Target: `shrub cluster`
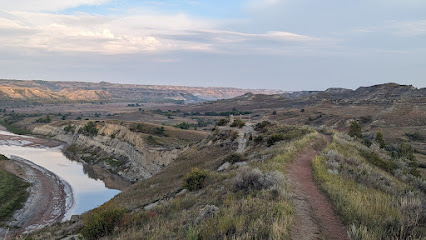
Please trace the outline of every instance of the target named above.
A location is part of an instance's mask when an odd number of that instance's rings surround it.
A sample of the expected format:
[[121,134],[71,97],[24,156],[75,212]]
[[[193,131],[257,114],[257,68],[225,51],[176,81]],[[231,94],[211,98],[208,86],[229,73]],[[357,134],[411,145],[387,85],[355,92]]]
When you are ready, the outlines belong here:
[[159,127],[155,128],[155,134],[160,135],[165,135],[165,129],[162,125],[162,127]]
[[395,167],[393,163],[389,161],[383,160],[377,153],[370,151],[361,151],[361,156],[363,156],[366,160],[379,167],[389,172],[393,170]]
[[282,173],[278,171],[263,173],[258,169],[252,169],[248,167],[242,169],[242,170],[233,180],[233,188],[234,192],[241,191],[246,193],[254,191],[259,191],[265,189],[278,188],[283,185],[285,181]]
[[87,136],[96,136],[98,134],[98,130],[94,122],[89,121],[85,126],[79,129],[79,133],[80,133]]
[[198,190],[202,188],[203,188],[205,181],[206,180],[208,176],[208,172],[204,170],[201,170],[197,168],[192,168],[191,171],[186,174],[183,180],[184,182],[183,188],[188,189],[189,191],[193,191]]
[[44,118],[39,118],[34,122],[39,123],[50,123],[51,121],[51,119],[49,115],[48,115]]
[[93,210],[85,215],[83,221],[83,227],[81,232],[84,237],[89,240],[95,240],[110,234],[114,231],[114,228],[120,225],[123,216],[125,212],[125,209],[111,208],[102,207]]
[[174,127],[182,129],[187,130],[191,127],[192,127],[196,126],[193,124],[187,123],[189,122],[181,122],[183,123],[176,124]]
[[141,124],[132,124],[129,129],[134,132],[138,132],[148,134],[153,134],[162,136],[166,134],[165,133],[166,129],[162,126],[163,127],[154,127],[156,128],[147,125]]
[[267,127],[272,125],[273,124],[267,121],[261,121],[263,122],[259,123],[256,124],[254,129],[257,131],[266,132],[267,128]]
[[413,134],[408,133],[404,134],[409,138],[411,139],[409,140],[416,141],[424,141],[425,139],[425,138],[421,133],[416,131],[417,132],[411,133]]
[[74,126],[70,124],[68,124],[68,125],[64,127],[65,134],[66,132],[68,135],[69,132],[74,133],[75,129],[75,126]]
[[238,153],[230,153],[232,154],[227,155],[224,160],[224,162],[230,162],[232,164],[243,161],[247,160],[246,159],[244,156]]
[[232,127],[236,127],[240,128],[244,127],[246,123],[241,119],[240,118],[236,118],[230,126]]
[[274,134],[267,139],[267,143],[268,147],[273,145],[277,142],[285,140],[287,138],[283,135],[285,134],[278,133],[280,134]]
[[227,119],[223,118],[225,119],[220,119],[218,123],[216,124],[219,126],[224,126],[228,124],[229,123],[229,119]]
[[254,140],[255,144],[259,144],[263,142],[263,137],[264,136],[260,135],[254,138]]

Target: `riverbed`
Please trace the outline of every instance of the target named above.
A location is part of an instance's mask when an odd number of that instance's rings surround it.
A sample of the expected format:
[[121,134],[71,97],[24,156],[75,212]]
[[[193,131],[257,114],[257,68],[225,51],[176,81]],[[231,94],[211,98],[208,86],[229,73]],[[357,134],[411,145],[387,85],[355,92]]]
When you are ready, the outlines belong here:
[[63,220],[67,220],[73,215],[80,214],[97,207],[109,200],[121,191],[108,188],[102,180],[90,178],[88,174],[84,171],[82,163],[69,160],[62,152],[62,145],[54,144],[43,144],[46,140],[41,140],[33,137],[16,135],[5,131],[0,131],[0,153],[10,158],[14,156],[27,160],[45,169],[54,174],[69,185],[72,190],[65,194],[68,202],[72,201],[71,206],[69,206]]

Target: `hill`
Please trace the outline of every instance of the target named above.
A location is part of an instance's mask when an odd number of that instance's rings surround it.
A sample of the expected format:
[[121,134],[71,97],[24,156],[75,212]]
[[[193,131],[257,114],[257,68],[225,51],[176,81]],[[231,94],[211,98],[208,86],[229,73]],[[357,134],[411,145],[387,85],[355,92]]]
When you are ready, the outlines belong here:
[[102,82],[98,83],[82,82],[56,82],[35,80],[31,81],[17,80],[0,80],[0,99],[6,100],[27,101],[43,101],[47,102],[64,101],[98,101],[102,100],[111,101],[174,101],[197,102],[209,100],[224,99],[231,98],[242,95],[250,91],[257,93],[271,94],[284,93],[279,90],[261,90],[230,88],[217,88],[211,87],[207,88],[197,87],[172,86],[150,85],[122,84]]

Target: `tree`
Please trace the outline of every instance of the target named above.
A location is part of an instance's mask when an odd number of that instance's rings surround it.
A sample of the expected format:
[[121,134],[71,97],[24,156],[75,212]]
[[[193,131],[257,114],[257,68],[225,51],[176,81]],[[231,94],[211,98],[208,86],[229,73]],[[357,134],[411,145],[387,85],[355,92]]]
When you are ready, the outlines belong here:
[[380,148],[385,148],[386,146],[383,135],[379,130],[376,134],[376,136],[375,140],[380,146]]
[[155,130],[155,134],[160,135],[164,135],[165,131],[165,129],[163,126],[160,128],[156,128]]
[[348,134],[349,136],[354,137],[362,138],[362,132],[360,124],[356,121],[353,121],[350,126],[350,128]]

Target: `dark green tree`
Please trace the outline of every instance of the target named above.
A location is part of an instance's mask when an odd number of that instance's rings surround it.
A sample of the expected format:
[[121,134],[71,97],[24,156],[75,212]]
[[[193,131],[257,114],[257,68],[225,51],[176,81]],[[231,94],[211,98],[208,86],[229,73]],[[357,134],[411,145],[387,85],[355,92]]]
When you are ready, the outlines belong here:
[[350,128],[348,134],[349,136],[353,137],[362,138],[362,132],[360,124],[356,121],[353,121],[350,126]]
[[383,135],[379,130],[376,134],[376,136],[375,140],[380,146],[380,148],[385,148],[386,146]]

